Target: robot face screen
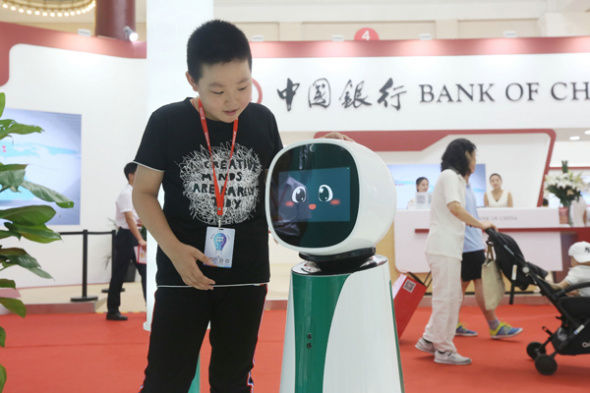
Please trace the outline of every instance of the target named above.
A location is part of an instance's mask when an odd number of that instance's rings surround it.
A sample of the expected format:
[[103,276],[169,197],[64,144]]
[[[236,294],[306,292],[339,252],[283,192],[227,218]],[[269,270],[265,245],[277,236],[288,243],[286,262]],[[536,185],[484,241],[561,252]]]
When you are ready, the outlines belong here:
[[337,145],[320,143],[300,146],[288,151],[279,158],[271,175],[270,212],[275,233],[284,241],[294,246],[310,248],[331,246],[340,243],[350,235],[355,224],[358,211],[358,174],[354,160],[348,151]]
[[301,222],[323,222],[350,221],[350,168],[344,168],[315,169],[309,170],[283,172],[279,173],[279,196],[278,214],[282,221]]

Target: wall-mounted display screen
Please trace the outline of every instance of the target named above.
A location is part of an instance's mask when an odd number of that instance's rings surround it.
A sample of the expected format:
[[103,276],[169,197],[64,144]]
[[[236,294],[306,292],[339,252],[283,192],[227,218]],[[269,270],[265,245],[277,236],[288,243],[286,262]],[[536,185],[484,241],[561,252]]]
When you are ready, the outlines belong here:
[[25,135],[14,135],[0,140],[0,161],[4,164],[27,164],[25,180],[42,185],[64,195],[74,202],[74,207],[68,209],[60,208],[56,204],[43,201],[34,196],[31,192],[21,187],[18,192],[14,192],[9,189],[0,193],[0,208],[10,208],[28,205],[35,205],[46,204],[52,206],[56,211],[54,218],[47,223],[51,225],[80,225],[80,205],[81,155],[81,115],[35,111],[5,108],[2,119],[11,119],[22,124],[40,126],[44,132]]
[[[406,209],[416,205],[416,180],[421,177],[426,177],[429,182],[428,194],[432,192],[440,174],[440,164],[389,164],[388,168],[394,179],[396,188],[397,198],[397,209]],[[469,181],[470,185],[476,196],[477,206],[481,208],[484,204],[484,195],[486,191],[487,184],[486,169],[485,164],[476,164],[475,172],[470,176]]]

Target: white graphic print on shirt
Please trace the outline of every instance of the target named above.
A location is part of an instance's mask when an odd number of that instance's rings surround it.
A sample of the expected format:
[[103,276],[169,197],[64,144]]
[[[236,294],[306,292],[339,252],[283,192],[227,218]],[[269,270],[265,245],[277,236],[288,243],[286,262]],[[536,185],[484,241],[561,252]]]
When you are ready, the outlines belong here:
[[[217,147],[212,147],[213,159],[219,188],[221,193],[226,176],[229,176],[226,192],[222,224],[234,224],[242,222],[249,218],[256,205],[259,197],[258,178],[261,173],[262,169],[258,155],[254,151],[236,143],[232,159],[228,169],[228,160],[232,145],[228,142]],[[202,145],[200,151],[195,151],[185,157],[180,166],[180,174],[184,187],[184,194],[190,201],[190,211],[193,218],[211,225],[217,225],[216,203],[210,152]]]

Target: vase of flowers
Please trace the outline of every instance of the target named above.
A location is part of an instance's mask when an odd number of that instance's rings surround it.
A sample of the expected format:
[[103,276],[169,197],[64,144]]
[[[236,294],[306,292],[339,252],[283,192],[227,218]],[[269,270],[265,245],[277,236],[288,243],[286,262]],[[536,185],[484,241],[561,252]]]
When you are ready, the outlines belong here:
[[545,176],[544,191],[556,196],[560,201],[560,224],[571,224],[571,219],[569,210],[573,200],[578,200],[581,196],[581,192],[585,189],[586,185],[583,180],[581,173],[575,174],[569,170],[567,161],[562,161],[562,173],[554,176],[548,175]]

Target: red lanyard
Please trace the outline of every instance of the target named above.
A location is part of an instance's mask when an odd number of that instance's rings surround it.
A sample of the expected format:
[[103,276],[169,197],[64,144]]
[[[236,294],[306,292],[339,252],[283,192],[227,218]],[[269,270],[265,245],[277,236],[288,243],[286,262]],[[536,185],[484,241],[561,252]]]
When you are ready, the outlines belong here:
[[219,226],[221,226],[221,217],[223,214],[224,201],[228,179],[229,177],[230,165],[234,149],[238,126],[238,118],[233,123],[233,130],[232,145],[228,162],[228,170],[222,191],[220,193],[215,169],[210,141],[208,128],[205,115],[205,112],[202,104],[200,98],[198,98],[198,109],[203,130],[210,154],[211,164],[213,172],[213,177],[217,209],[217,213]]

